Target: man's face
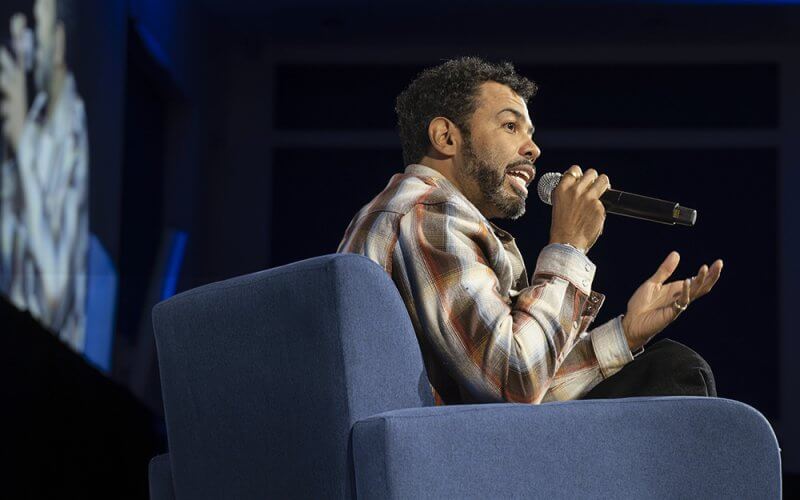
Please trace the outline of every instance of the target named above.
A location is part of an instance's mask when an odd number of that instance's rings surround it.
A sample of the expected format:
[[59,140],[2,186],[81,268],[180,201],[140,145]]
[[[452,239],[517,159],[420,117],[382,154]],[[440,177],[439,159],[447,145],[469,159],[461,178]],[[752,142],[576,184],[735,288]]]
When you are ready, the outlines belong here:
[[36,0],[34,7],[36,42],[36,61],[34,75],[35,81],[37,88],[41,90],[46,89],[49,83],[52,72],[54,61],[54,49],[56,22],[56,7],[55,0]]
[[533,128],[525,101],[507,86],[494,82],[486,82],[480,86],[478,106],[469,121],[469,133],[464,135],[464,144],[459,173],[461,185],[466,187],[468,197],[487,218],[518,218],[525,213],[525,202],[528,195],[527,187],[535,175],[534,163],[542,152],[532,140]]

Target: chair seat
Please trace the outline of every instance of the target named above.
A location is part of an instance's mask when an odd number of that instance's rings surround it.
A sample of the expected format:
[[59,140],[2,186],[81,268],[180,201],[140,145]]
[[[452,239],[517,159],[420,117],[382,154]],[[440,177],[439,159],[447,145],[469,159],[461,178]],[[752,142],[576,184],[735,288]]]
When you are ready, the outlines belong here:
[[729,399],[697,397],[648,397],[557,402],[538,405],[506,404],[468,405],[391,411],[357,422],[352,436],[358,498],[690,498],[781,498],[780,455],[777,440],[767,420],[750,406]]

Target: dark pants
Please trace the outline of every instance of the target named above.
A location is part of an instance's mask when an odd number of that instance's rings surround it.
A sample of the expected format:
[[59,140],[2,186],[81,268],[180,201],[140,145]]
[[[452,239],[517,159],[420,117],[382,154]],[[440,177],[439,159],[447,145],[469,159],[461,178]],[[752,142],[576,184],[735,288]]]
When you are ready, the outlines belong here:
[[703,358],[691,349],[684,345],[669,339],[663,339],[645,346],[644,352],[613,375],[596,386],[581,399],[595,399],[646,396],[702,396],[713,397],[717,396],[714,378],[709,366]]

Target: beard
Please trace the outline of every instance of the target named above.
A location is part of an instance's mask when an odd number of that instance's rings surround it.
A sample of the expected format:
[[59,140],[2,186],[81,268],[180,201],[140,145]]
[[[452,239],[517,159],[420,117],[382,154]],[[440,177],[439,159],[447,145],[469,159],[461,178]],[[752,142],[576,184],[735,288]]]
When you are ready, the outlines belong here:
[[[474,150],[470,138],[465,136],[464,147],[465,166],[462,173],[476,182],[485,200],[494,206],[500,214],[500,218],[517,219],[525,213],[527,195],[518,192],[512,187],[510,192],[505,186],[507,169],[515,164],[499,167],[493,162],[488,161],[479,157]],[[528,163],[523,161],[517,163]]]

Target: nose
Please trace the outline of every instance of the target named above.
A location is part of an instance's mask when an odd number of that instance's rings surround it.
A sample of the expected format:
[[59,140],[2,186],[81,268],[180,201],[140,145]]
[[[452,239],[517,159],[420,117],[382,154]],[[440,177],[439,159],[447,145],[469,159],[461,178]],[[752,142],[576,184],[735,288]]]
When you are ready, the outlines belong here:
[[537,144],[531,138],[522,146],[519,152],[521,156],[525,157],[532,162],[535,162],[541,154],[541,151]]

